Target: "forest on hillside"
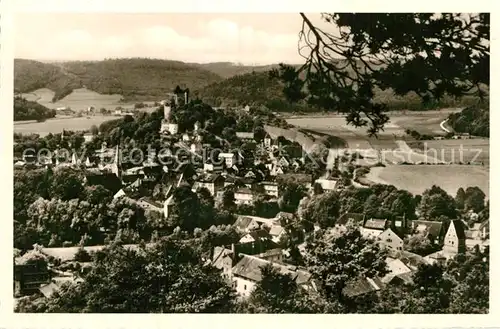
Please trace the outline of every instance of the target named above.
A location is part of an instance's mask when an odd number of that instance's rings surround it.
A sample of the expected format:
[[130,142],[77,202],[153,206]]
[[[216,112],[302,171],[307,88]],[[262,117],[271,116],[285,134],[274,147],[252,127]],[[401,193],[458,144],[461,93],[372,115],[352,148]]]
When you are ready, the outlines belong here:
[[489,130],[490,126],[489,117],[489,108],[485,108],[474,106],[465,108],[462,112],[450,114],[449,118],[448,123],[456,132],[463,133],[468,133],[475,136],[489,137]]
[[132,58],[128,59],[109,59],[101,61],[76,61],[53,64],[44,63],[28,60],[16,59],[14,69],[14,89],[20,93],[33,91],[40,88],[47,88],[56,92],[53,101],[61,99],[71,93],[73,89],[85,87],[93,91],[103,94],[121,94],[126,101],[137,100],[151,100],[151,98],[160,98],[171,92],[178,85],[195,89],[200,88],[208,84],[222,80],[222,78],[214,73],[182,62],[164,60],[140,58]]
[[14,121],[33,120],[42,121],[46,119],[55,117],[56,113],[55,110],[49,109],[42,105],[36,102],[28,101],[21,97],[14,97]]

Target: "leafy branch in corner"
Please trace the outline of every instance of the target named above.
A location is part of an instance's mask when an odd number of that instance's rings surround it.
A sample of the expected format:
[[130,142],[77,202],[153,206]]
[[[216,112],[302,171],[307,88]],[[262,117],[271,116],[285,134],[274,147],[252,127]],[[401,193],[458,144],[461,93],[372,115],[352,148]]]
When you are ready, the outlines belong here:
[[346,114],[347,123],[357,126],[369,126],[368,133],[372,135],[383,129],[388,120],[385,101],[374,101],[374,93],[378,90],[391,90],[397,95],[405,95],[410,92],[416,93],[425,104],[440,100],[446,95],[457,98],[469,95],[478,96],[481,101],[486,97],[489,84],[489,57],[490,17],[489,13],[473,14],[446,13],[442,14],[420,13],[324,13],[321,18],[332,28],[328,31],[313,24],[304,13],[300,13],[302,20],[298,49],[305,62],[298,68],[283,64],[270,72],[270,78],[281,80],[284,84],[283,92],[291,103],[303,101],[327,110]]

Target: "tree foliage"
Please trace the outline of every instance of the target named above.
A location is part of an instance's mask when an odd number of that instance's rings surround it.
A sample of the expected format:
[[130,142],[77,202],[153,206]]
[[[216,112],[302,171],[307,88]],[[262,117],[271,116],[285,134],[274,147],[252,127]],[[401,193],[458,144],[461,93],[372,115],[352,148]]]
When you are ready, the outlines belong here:
[[473,94],[483,97],[489,84],[489,59],[490,17],[489,13],[475,14],[387,13],[324,13],[321,18],[332,28],[327,30],[314,25],[304,13],[300,13],[303,21],[298,50],[305,59],[305,63],[297,70],[285,65],[271,72],[271,77],[279,77],[285,84],[284,94],[293,100],[301,99],[302,90],[297,87],[304,83],[307,89],[306,96],[308,103],[327,109],[346,113],[347,122],[356,126],[368,125],[370,134],[378,132],[389,119],[384,111],[387,107],[385,103],[374,101],[375,89],[391,90],[400,96],[414,91],[426,104],[438,101],[446,95],[457,97]]
[[235,301],[235,293],[222,279],[215,269],[210,266],[203,266],[199,255],[184,242],[167,239],[151,247],[140,246],[136,251],[115,245],[95,254],[90,272],[85,274],[81,283],[74,283],[62,289],[33,310],[32,305],[23,305],[24,312],[75,313],[97,312],[102,313],[226,313],[232,311]]

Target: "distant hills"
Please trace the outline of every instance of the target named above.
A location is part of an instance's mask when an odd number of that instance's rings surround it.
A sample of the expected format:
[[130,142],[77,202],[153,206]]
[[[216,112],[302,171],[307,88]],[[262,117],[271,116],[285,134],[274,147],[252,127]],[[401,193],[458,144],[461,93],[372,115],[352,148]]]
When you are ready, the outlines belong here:
[[102,94],[122,94],[126,100],[142,100],[161,97],[170,92],[178,85],[196,89],[200,88],[209,84],[223,80],[221,76],[199,66],[176,61],[136,58],[131,59],[114,59],[99,61],[79,61],[52,63],[44,63],[32,60],[14,59],[14,87],[17,93],[30,92],[40,88],[48,88],[55,92],[54,100],[58,100],[66,96],[74,89],[85,87]]
[[[110,59],[99,61],[42,62],[33,60],[15,59],[14,74],[14,87],[17,93],[30,92],[44,87],[55,91],[53,102],[63,98],[74,90],[83,87],[102,94],[120,94],[127,101],[159,100],[171,92],[178,85],[182,88],[190,88],[194,97],[198,97],[212,106],[264,105],[273,110],[291,112],[316,110],[305,104],[289,104],[284,97],[282,91],[283,87],[279,81],[269,79],[267,72],[279,64],[252,66],[221,62],[203,64],[157,59],[132,58],[128,59]],[[384,91],[376,91],[374,99],[386,103],[390,110],[419,110],[428,109],[429,106],[424,107],[419,97],[411,93],[403,97],[394,95],[389,89]],[[466,97],[459,100],[446,97],[441,102],[432,104],[431,108],[448,107],[463,107],[474,105],[478,101],[473,97]]]

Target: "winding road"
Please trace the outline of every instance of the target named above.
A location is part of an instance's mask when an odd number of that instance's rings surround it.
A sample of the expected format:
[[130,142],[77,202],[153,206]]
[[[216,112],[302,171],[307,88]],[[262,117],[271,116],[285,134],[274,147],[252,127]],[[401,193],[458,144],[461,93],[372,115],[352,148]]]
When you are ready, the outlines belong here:
[[446,133],[450,133],[452,132],[443,125],[448,121],[448,118],[446,119],[440,123],[440,125],[441,129],[445,131]]

